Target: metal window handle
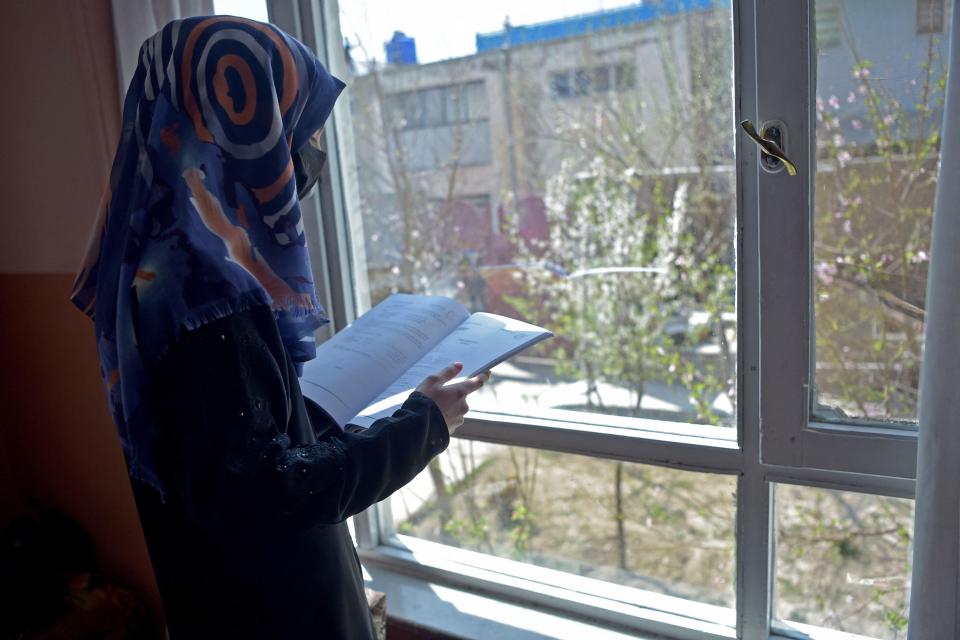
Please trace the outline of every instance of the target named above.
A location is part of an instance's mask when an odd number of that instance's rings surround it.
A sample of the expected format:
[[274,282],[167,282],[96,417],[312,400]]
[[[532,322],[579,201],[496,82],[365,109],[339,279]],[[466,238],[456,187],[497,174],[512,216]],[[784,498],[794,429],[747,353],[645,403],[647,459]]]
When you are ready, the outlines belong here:
[[[739,124],[745,132],[761,149],[761,159],[779,161],[786,170],[789,176],[793,176],[797,175],[797,170],[795,165],[785,154],[778,143],[782,138],[779,128],[771,127],[764,128],[763,135],[758,134],[752,123],[748,120],[744,120]],[[768,168],[775,170],[776,168],[768,165]],[[777,131],[770,131],[775,128]],[[769,156],[769,158],[764,158],[764,156]],[[776,135],[769,135],[772,133]]]

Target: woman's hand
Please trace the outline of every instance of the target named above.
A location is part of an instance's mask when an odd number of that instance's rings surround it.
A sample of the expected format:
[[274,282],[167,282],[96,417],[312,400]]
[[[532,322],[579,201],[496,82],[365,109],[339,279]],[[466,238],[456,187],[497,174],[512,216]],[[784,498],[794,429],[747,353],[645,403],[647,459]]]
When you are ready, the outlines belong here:
[[456,377],[462,370],[463,366],[459,361],[446,367],[437,373],[429,376],[415,390],[431,398],[439,407],[444,417],[450,435],[463,424],[465,414],[469,409],[466,400],[466,396],[480,388],[491,376],[489,371],[452,385],[443,386],[448,382]]

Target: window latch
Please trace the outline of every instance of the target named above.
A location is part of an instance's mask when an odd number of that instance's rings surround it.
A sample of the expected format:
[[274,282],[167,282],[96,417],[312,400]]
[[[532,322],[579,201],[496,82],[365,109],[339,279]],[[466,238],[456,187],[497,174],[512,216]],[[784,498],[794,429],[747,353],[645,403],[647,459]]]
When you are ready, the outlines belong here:
[[783,149],[783,128],[778,124],[772,123],[765,126],[759,135],[750,120],[744,120],[739,124],[745,132],[760,148],[762,166],[769,172],[773,173],[785,168],[789,176],[795,176],[797,172],[796,166],[786,155]]

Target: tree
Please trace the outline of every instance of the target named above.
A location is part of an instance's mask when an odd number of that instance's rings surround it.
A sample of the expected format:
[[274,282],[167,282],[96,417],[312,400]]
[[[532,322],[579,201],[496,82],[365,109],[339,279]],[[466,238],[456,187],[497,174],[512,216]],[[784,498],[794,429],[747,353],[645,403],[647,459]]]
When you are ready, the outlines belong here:
[[[561,337],[553,354],[560,373],[586,382],[586,409],[712,423],[720,420],[714,405],[721,393],[732,399],[735,391],[735,359],[726,325],[735,309],[733,173],[730,158],[732,122],[718,114],[731,113],[729,76],[718,71],[730,68],[729,29],[721,11],[685,15],[683,26],[688,34],[683,46],[673,37],[674,20],[660,26],[659,53],[662,86],[658,90],[632,91],[590,102],[589,109],[560,118],[550,135],[565,145],[564,160],[547,184],[548,236],[538,241],[515,240],[525,263],[547,262],[552,268],[525,272],[525,296],[511,300],[525,313],[537,315]],[[683,385],[693,406],[686,415],[663,416],[644,409],[642,400],[651,382]],[[678,73],[678,60],[684,60],[689,76]],[[714,342],[712,357],[702,356],[708,342]],[[662,96],[662,103],[650,106],[651,94]],[[623,403],[621,390],[629,390],[631,402]]]
[[[817,97],[818,159],[814,255],[817,379],[822,413],[829,418],[911,422],[916,420],[929,248],[946,75],[935,36],[929,36],[926,58],[906,82],[917,90],[915,102],[908,108],[893,94],[887,83],[873,81],[871,60],[861,58],[851,42],[857,61],[851,70],[858,88],[847,96]],[[864,117],[845,117],[842,111],[862,103]]]

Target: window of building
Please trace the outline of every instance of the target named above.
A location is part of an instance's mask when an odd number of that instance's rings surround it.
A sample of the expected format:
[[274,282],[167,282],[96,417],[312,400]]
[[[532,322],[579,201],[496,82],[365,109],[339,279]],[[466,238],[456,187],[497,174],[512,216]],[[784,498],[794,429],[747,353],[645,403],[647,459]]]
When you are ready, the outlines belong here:
[[550,86],[553,97],[560,98],[578,97],[603,94],[612,90],[621,91],[626,91],[634,88],[634,68],[632,64],[622,63],[614,65],[602,65],[555,72],[550,73]]
[[487,98],[483,80],[394,93],[387,93],[383,97],[385,117],[399,129],[408,129],[438,127],[468,123],[486,119],[487,115]]
[[551,90],[554,97],[564,98],[572,96],[572,93],[570,79],[570,73],[565,71],[566,72],[556,72],[551,74]]
[[815,29],[816,45],[818,49],[837,47],[841,44],[842,38],[842,32],[841,11],[839,6],[833,5],[829,5],[821,6],[821,3],[817,3],[815,18]]
[[631,64],[619,64],[614,67],[615,86],[618,91],[626,91],[635,87],[635,67]]
[[[410,123],[386,132],[401,149],[442,156],[451,150],[428,133],[460,120],[489,126],[487,164],[447,163],[399,173],[394,155],[370,151],[387,113],[362,67],[350,81],[351,104],[339,107],[328,133],[336,138],[330,166],[343,190],[324,214],[329,288],[341,303],[343,322],[394,290],[447,295],[550,327],[560,337],[498,367],[448,450],[411,484],[357,520],[358,539],[367,565],[401,566],[408,574],[489,593],[644,635],[689,638],[828,638],[847,631],[885,640],[903,638],[917,436],[916,403],[947,38],[918,38],[905,12],[877,12],[870,0],[843,2],[842,26],[837,2],[739,3],[666,3],[655,11],[611,13],[606,22],[546,14],[525,45],[452,54],[378,76],[396,84],[397,109]],[[316,39],[335,73],[346,73],[341,34],[365,32],[359,0],[324,3],[323,21],[303,14],[295,24],[328,24]],[[734,127],[739,120],[779,121],[797,176],[758,164],[756,147]],[[480,79],[487,97],[480,113],[434,90]],[[630,63],[597,64],[614,40]],[[843,59],[828,43],[842,36],[858,57]],[[303,12],[315,4],[272,0]],[[459,18],[437,9],[439,25]],[[544,79],[544,60],[559,68]]]
[[[486,88],[484,80],[478,80],[397,92],[388,92],[382,87],[393,79],[388,73],[374,82],[369,74],[358,81],[375,100],[374,104],[367,104],[357,110],[357,127],[365,133],[359,139],[358,156],[364,169],[379,170],[384,174],[383,181],[410,185],[405,173],[457,169],[462,167],[489,164],[491,151]],[[412,68],[404,68],[403,73],[409,75]]]
[[916,7],[916,34],[921,35],[938,34],[943,32],[944,28],[944,17],[945,9],[944,0],[917,0]]

